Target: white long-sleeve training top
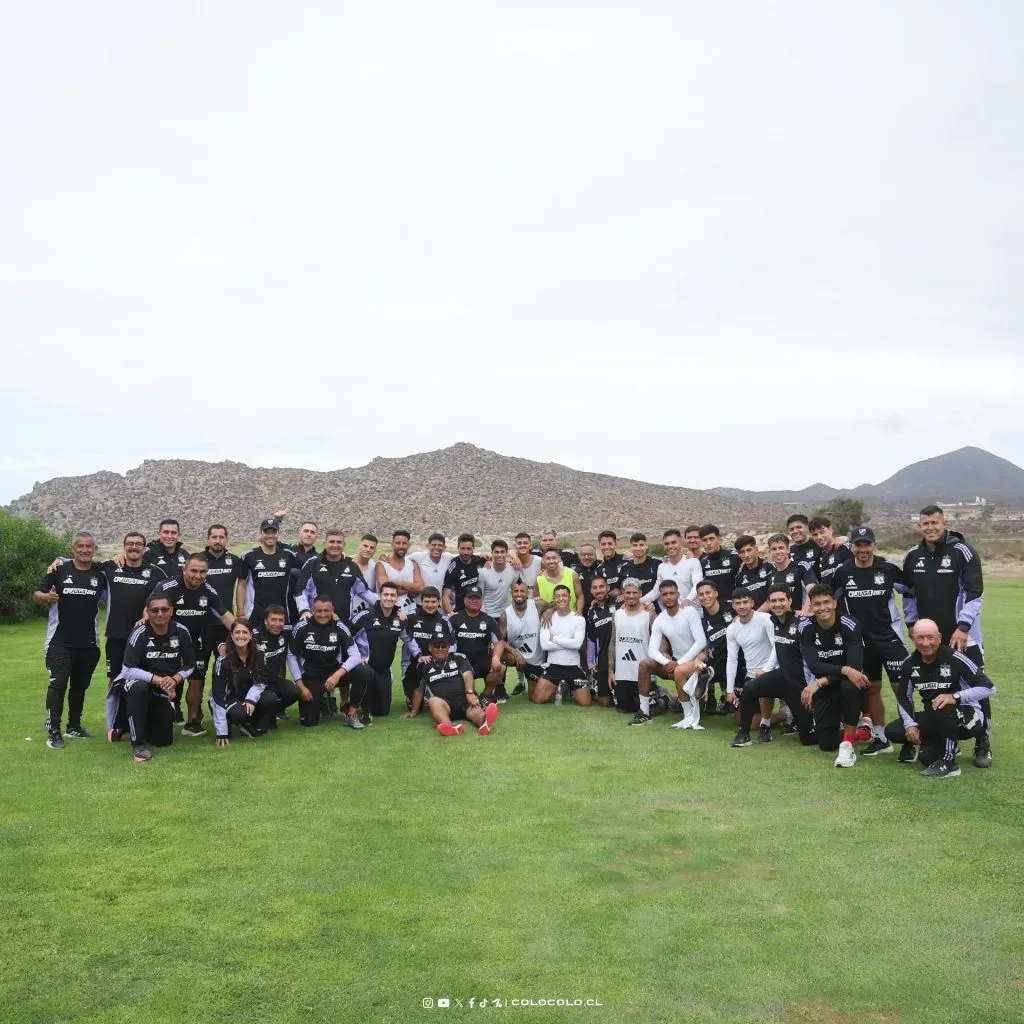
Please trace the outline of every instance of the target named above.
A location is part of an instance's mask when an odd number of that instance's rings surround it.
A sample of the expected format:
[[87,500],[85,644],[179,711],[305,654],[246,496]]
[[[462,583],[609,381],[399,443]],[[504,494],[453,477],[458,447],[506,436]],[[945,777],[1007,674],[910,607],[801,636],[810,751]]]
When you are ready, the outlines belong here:
[[[660,664],[665,665],[670,659],[680,663],[691,661],[699,651],[706,647],[706,639],[701,620],[696,609],[692,607],[683,608],[679,606],[673,616],[666,611],[660,612],[655,619],[652,628],[648,655]],[[671,659],[662,654],[662,638],[668,639],[672,655]]]
[[698,558],[689,558],[683,557],[674,566],[666,557],[658,566],[657,577],[653,588],[641,597],[641,603],[652,603],[658,599],[659,587],[662,580],[669,579],[676,582],[680,593],[680,601],[696,599],[696,586],[703,577],[703,571]]
[[732,693],[735,689],[739,650],[743,650],[745,660],[747,680],[753,678],[759,670],[767,672],[778,667],[774,641],[774,629],[771,614],[755,611],[750,621],[744,625],[737,617],[729,626],[726,631],[728,653],[727,658],[727,692]]
[[545,665],[580,666],[580,650],[585,640],[586,629],[583,617],[574,613],[562,615],[555,611],[549,626],[542,628],[540,635],[541,646],[546,655]]

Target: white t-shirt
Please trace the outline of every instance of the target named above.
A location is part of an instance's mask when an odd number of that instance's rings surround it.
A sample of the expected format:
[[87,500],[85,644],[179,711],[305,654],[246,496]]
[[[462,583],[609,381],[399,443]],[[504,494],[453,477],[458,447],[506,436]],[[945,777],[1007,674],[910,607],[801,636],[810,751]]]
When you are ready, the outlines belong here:
[[509,604],[509,595],[512,582],[518,577],[518,572],[510,565],[506,565],[505,569],[500,573],[492,567],[482,567],[479,571],[479,581],[483,594],[483,611],[497,619]]
[[535,556],[529,567],[518,570],[516,570],[516,578],[521,578],[523,582],[527,584],[528,588],[528,594],[531,599],[536,596],[536,580],[542,570],[541,559]]
[[654,587],[641,597],[642,603],[652,603],[658,599],[658,588],[662,580],[669,579],[676,582],[680,593],[680,602],[687,600],[696,601],[696,586],[704,576],[699,559],[682,557],[674,566],[667,558],[663,559],[658,568],[656,581]]
[[[455,555],[448,551],[443,552],[439,561],[435,563],[431,558],[428,551],[417,551],[406,556],[419,564],[424,587],[432,586],[437,589],[439,595],[443,595],[444,579],[448,568]],[[417,605],[421,600],[417,598]]]
[[746,666],[746,676],[748,680],[754,678],[758,670],[768,672],[778,667],[774,641],[774,628],[771,615],[764,612],[755,611],[750,621],[744,625],[738,617],[731,622],[726,631],[728,649],[727,668],[727,692],[732,693],[736,687],[739,650],[743,650]]

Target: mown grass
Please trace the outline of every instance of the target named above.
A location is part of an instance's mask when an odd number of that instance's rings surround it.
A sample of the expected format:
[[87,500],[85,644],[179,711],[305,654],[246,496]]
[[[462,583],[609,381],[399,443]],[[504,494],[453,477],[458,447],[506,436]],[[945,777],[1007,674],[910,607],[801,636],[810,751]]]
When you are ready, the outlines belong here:
[[[21,1022],[415,1021],[473,1019],[503,1010],[421,1008],[423,998],[597,999],[603,1007],[518,1009],[528,1020],[917,1022],[1021,1020],[1023,1000],[1020,857],[1022,846],[1021,638],[1024,586],[991,585],[985,610],[991,672],[998,685],[995,767],[932,783],[890,756],[838,772],[827,756],[782,739],[767,748],[729,749],[732,723],[711,718],[706,734],[678,733],[663,719],[634,730],[614,711],[508,705],[491,738],[440,739],[425,721],[380,720],[361,735],[332,724],[301,733],[293,717],[269,738],[216,751],[211,740],[178,740],[147,765],[132,764],[127,746],[80,740],[59,753],[44,747],[41,623],[0,628],[3,896],[0,1019]],[[87,703],[86,724],[101,733],[103,688],[98,677]]]

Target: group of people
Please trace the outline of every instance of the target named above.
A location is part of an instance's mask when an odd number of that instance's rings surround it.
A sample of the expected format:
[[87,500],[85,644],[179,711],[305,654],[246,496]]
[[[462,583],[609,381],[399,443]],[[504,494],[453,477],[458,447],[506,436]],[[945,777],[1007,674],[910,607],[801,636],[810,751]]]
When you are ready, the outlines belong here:
[[[682,712],[674,729],[702,731],[701,716],[732,715],[737,728],[732,747],[773,742],[775,729],[835,754],[836,767],[852,767],[859,757],[892,753],[899,744],[899,761],[921,763],[928,778],[957,776],[959,741],[974,739],[974,766],[991,767],[991,681],[985,673],[980,622],[983,588],[980,558],[961,535],[948,529],[941,508],[930,504],[918,516],[922,540],[897,564],[876,553],[874,532],[863,525],[837,538],[827,517],[790,516],[785,531],[768,537],[766,560],[753,536],[741,535],[727,548],[716,525],[664,531],[664,559],[650,555],[645,534],[631,534],[627,556],[611,529],[577,550],[559,546],[555,531],[495,541],[480,555],[473,534],[459,534],[454,554],[441,533],[431,534],[424,550],[412,551],[409,531],[395,530],[389,552],[378,555],[378,538],[366,533],[350,558],[342,531],[327,529],[321,549],[317,524],[303,522],[295,545],[280,542],[284,509],[260,522],[260,542],[241,557],[229,551],[226,527],[210,525],[202,552],[185,551],[175,519],[161,521],[156,540],[128,532],[120,555],[98,562],[92,535],[76,533],[71,558],[55,561],[33,597],[50,608],[46,640],[48,747],[91,736],[82,721],[85,695],[99,659],[99,608],[106,602],[107,738],[130,737],[133,758],[143,763],[175,736],[204,736],[204,681],[213,660],[209,705],[217,746],[229,746],[233,732],[262,737],[296,706],[299,723],[310,728],[338,714],[343,726],[360,731],[392,710],[393,672],[400,644],[406,719],[428,712],[441,736],[461,735],[467,721],[483,736],[493,731],[501,705],[522,694],[530,702],[612,707],[631,715],[629,726],[644,726],[666,711]],[[895,694],[897,718],[886,722],[883,670]],[[903,640],[906,623],[914,653]]]

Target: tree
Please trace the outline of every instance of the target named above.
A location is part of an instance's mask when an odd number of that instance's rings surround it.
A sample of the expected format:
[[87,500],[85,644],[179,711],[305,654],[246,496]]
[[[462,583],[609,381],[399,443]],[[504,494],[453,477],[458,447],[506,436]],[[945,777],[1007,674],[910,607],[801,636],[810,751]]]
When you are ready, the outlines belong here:
[[831,520],[833,530],[836,535],[848,534],[852,527],[865,525],[870,518],[864,509],[864,501],[850,498],[835,498],[830,503],[815,514],[819,516],[825,516]]
[[37,520],[18,517],[0,508],[0,622],[20,621],[29,618],[37,608],[32,601],[32,593],[39,586],[47,567],[58,555],[70,555],[70,537],[55,534]]

